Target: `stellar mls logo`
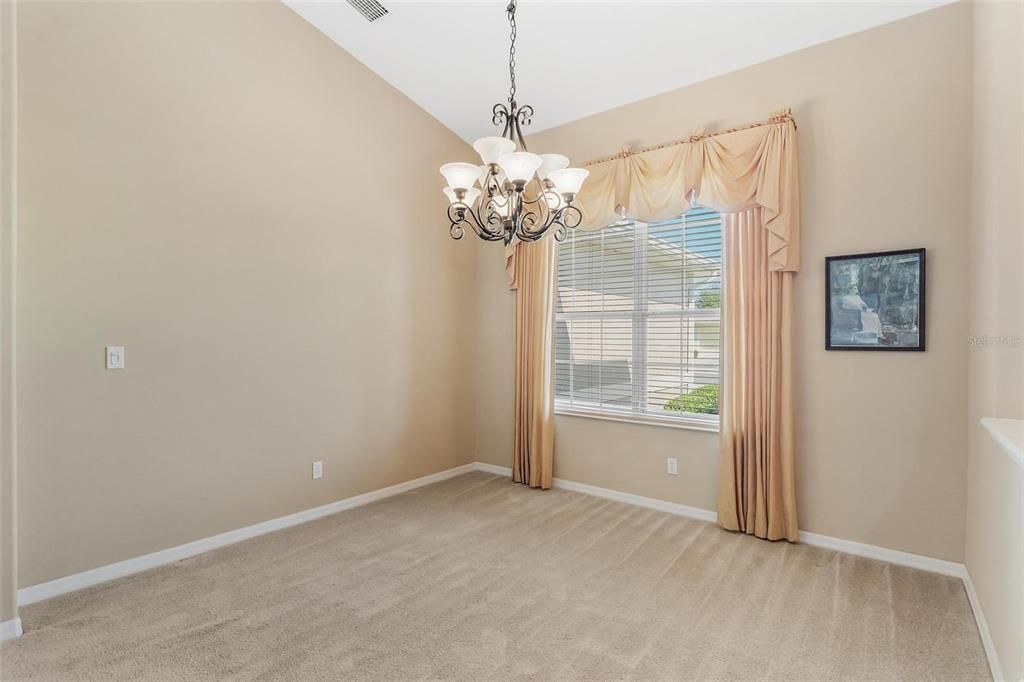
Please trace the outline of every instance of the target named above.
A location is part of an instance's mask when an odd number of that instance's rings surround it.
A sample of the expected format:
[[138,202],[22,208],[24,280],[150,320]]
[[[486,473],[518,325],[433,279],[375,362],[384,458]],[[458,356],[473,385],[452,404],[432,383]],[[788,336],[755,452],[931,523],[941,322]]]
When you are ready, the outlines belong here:
[[1019,348],[1024,347],[1024,337],[1017,335],[989,336],[973,336],[968,336],[968,343],[969,347],[1000,347]]

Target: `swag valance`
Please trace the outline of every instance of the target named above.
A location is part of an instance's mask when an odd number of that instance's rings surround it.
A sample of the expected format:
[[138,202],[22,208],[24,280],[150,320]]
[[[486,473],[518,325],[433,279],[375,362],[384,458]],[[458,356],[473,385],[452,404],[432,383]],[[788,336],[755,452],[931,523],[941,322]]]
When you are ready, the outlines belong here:
[[[775,113],[766,121],[742,128],[710,133],[698,132],[683,140],[638,151],[625,150],[620,154],[584,164],[591,173],[574,202],[584,215],[579,229],[592,230],[601,229],[626,217],[646,222],[665,220],[679,216],[689,208],[691,192],[699,203],[725,213],[735,213],[761,206],[764,229],[768,232],[768,264],[771,271],[797,271],[799,267],[799,239],[800,223],[796,126],[789,109]],[[506,252],[509,284],[515,289],[515,247],[514,243]]]

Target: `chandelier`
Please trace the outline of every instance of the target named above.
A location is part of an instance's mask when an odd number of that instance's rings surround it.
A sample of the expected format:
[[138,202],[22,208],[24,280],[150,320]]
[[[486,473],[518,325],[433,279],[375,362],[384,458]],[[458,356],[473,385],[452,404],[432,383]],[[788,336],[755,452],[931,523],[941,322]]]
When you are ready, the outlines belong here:
[[516,101],[515,60],[516,23],[515,15],[517,0],[511,0],[506,9],[511,29],[509,59],[510,88],[508,106],[500,102],[492,108],[492,124],[503,127],[502,135],[480,138],[473,143],[473,148],[480,156],[483,165],[462,162],[448,163],[439,168],[448,185],[443,190],[450,202],[448,209],[451,237],[457,240],[463,237],[467,224],[482,240],[503,241],[507,246],[514,239],[530,242],[538,240],[552,228],[554,238],[560,242],[566,235],[566,228],[577,228],[583,216],[572,203],[589,171],[578,168],[568,168],[569,158],[559,154],[533,154],[528,151],[521,129],[529,125],[534,111],[530,105],[519,107]]

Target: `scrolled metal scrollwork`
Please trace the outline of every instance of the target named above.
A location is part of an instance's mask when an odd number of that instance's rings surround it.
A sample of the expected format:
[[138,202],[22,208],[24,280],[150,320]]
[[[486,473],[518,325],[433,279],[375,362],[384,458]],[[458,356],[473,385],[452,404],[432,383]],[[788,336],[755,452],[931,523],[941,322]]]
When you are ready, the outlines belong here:
[[478,236],[486,241],[498,241],[506,239],[505,231],[502,226],[500,217],[493,212],[487,214],[485,219],[481,219],[473,208],[462,202],[457,202],[449,206],[448,213],[450,224],[449,232],[453,239],[461,239],[467,224]]
[[[570,204],[560,209],[557,219],[563,226],[572,229],[578,228],[582,221],[582,212],[575,206]],[[570,216],[571,220],[565,220],[566,216]]]
[[567,236],[569,229],[574,229],[578,227],[582,220],[582,215],[578,208],[571,205],[567,205],[558,210],[552,223],[555,228],[553,234],[553,238],[558,242],[562,242]]
[[[461,201],[449,206],[450,235],[455,239],[461,239],[466,224],[482,239],[489,241],[504,241],[507,245],[514,239],[526,242],[537,241],[554,228],[553,237],[559,242],[565,239],[568,230],[577,228],[582,219],[582,214],[575,206],[565,203],[550,190],[541,190],[534,198],[525,198],[522,192],[511,192],[507,194],[493,194],[480,199],[477,210]],[[553,196],[558,198],[557,208],[552,208]]]
[[496,126],[506,126],[510,118],[510,114],[508,109],[502,102],[494,105],[492,112],[492,123]]
[[517,123],[527,128],[531,124],[534,111],[532,106],[529,105],[525,105],[517,110],[516,115]]

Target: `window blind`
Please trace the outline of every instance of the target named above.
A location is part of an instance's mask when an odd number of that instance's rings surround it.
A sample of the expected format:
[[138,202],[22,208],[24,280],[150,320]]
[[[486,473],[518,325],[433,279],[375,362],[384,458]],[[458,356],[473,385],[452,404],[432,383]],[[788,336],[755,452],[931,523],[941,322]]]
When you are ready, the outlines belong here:
[[699,418],[715,420],[718,413],[721,277],[721,219],[716,211],[696,207],[679,218],[659,223],[626,223],[591,232],[575,230],[559,246],[556,315],[555,405],[584,409],[670,418]]

